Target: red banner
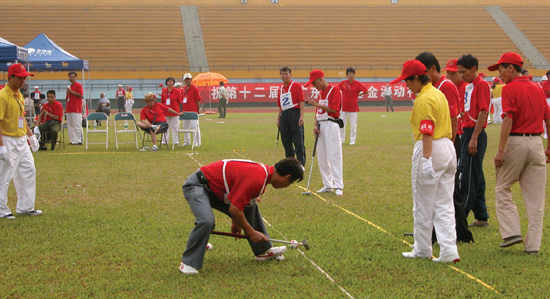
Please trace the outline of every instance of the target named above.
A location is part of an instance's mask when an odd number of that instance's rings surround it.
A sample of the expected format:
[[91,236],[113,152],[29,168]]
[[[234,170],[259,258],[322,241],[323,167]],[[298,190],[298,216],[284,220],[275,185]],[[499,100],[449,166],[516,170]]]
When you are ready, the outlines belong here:
[[[229,102],[272,102],[276,103],[282,83],[244,83],[240,84],[227,84],[226,87],[228,94]],[[386,101],[382,93],[386,88],[386,83],[378,82],[364,84],[368,89],[368,93],[359,96],[359,101]],[[414,96],[410,90],[406,87],[406,83],[400,81],[400,83],[389,85],[390,90],[392,94],[393,101],[410,101]],[[218,93],[219,86],[198,86],[204,102],[208,103],[211,98],[211,102],[217,102],[219,98]],[[311,97],[315,99],[319,99],[319,91],[312,86],[306,87],[302,87],[305,98]]]

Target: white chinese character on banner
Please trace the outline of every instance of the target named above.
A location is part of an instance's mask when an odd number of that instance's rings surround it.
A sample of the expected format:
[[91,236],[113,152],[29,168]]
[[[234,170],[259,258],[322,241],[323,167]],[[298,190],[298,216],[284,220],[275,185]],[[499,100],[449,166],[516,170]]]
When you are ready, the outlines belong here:
[[412,91],[408,89],[407,92],[407,93],[410,99],[411,98],[412,100],[413,96],[413,92]]
[[278,97],[278,93],[279,87],[277,86],[270,86],[270,90],[269,97],[271,99],[277,99]]
[[213,86],[211,90],[211,96],[212,100],[218,100],[219,98],[219,87],[217,87]]
[[378,94],[378,88],[377,90],[374,86],[370,86],[368,90],[368,98],[378,98],[377,92]]
[[309,88],[311,89],[311,98],[315,99],[319,99],[317,98],[319,97],[320,93],[321,92],[314,87]]
[[403,86],[394,86],[394,96],[401,98],[405,96],[405,87]]
[[237,90],[235,86],[229,86],[231,87],[226,87],[227,93],[228,95],[228,99],[236,99],[237,97]]

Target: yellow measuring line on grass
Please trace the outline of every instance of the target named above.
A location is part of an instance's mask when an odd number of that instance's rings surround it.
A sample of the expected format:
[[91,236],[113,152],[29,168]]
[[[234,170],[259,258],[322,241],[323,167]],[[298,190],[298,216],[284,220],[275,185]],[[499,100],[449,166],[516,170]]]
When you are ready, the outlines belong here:
[[[364,221],[370,225],[383,232],[401,241],[405,244],[410,246],[411,244],[404,240],[397,237],[391,233],[381,227],[362,217],[340,206],[330,202],[326,199],[317,194],[318,193],[310,192],[314,195],[325,202],[330,204],[335,207],[351,215],[360,220]],[[456,266],[449,265],[450,268],[454,270],[479,283],[485,287],[497,293],[501,293],[498,290],[479,279],[470,274],[455,267]],[[303,187],[298,185],[295,186],[302,189],[306,191],[310,191]]]

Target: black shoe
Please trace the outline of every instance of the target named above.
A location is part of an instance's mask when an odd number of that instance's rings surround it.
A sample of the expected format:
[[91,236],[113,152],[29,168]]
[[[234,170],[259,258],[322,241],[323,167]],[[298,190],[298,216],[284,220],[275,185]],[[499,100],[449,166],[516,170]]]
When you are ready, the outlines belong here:
[[43,146],[38,149],[41,151],[47,150],[47,147],[45,146]]
[[80,142],[75,145],[84,145],[82,144],[84,143]]
[[522,236],[521,235],[518,235],[510,237],[504,239],[504,240],[500,245],[500,247],[508,247],[523,242]]

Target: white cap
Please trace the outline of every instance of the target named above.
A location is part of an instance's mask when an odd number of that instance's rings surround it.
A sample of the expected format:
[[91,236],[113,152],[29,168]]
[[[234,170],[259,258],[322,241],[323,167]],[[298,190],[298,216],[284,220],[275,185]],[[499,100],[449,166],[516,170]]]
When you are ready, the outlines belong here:
[[545,74],[543,77],[542,75],[542,81],[548,80],[548,78]]
[[181,86],[182,85],[181,82],[177,82],[173,85],[176,86]]
[[118,87],[123,87],[123,85],[119,84]]
[[38,86],[34,86],[34,89],[38,89],[39,87]]
[[184,80],[187,79],[192,79],[192,75],[189,73],[185,73],[187,74],[184,74],[183,78]]

